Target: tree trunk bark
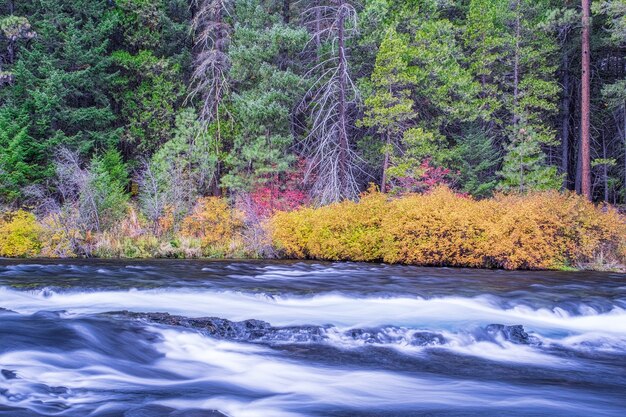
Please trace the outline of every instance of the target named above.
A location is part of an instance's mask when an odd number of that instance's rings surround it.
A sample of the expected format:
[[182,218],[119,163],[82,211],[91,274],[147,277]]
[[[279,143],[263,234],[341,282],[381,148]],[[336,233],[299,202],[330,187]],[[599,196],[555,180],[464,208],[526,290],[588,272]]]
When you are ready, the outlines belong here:
[[[217,159],[215,173],[212,188],[212,194],[215,196],[220,197],[222,194],[220,186],[221,178],[221,163],[220,159],[221,133],[220,106],[222,98],[223,100],[221,88],[215,88],[215,100],[214,104],[215,106],[213,110],[216,123],[217,138],[215,140],[215,150]],[[222,26],[222,15],[223,13],[221,0],[216,2],[215,19],[219,32],[218,39],[216,43],[216,47],[220,52],[225,53],[223,45],[224,45],[223,38],[224,34]]]
[[583,27],[582,32],[582,67],[581,122],[581,177],[581,192],[587,199],[592,200],[591,189],[590,150],[590,44],[590,0],[582,0],[582,23]]
[[623,175],[624,175],[622,188],[623,194],[623,198],[622,202],[626,204],[626,102],[624,102],[623,107],[623,120],[622,133],[624,141],[624,171]]
[[582,155],[580,143],[580,134],[579,136],[578,143],[579,145],[577,149],[577,157],[575,184],[575,191],[579,194],[581,194],[582,186],[581,188],[582,178]]
[[384,156],[383,167],[381,186],[381,190],[384,194],[387,192],[387,171],[389,167],[390,152],[391,140],[391,136],[389,132],[387,132],[386,143],[386,147]]
[[344,1],[340,0],[339,6],[338,27],[338,43],[339,65],[339,85],[338,110],[339,158],[338,162],[340,187],[340,191],[343,196],[348,194],[349,179],[348,154],[347,121],[346,123],[347,115],[346,95],[347,83],[347,60],[345,52],[345,12],[343,8]]
[[569,185],[569,136],[570,104],[570,86],[569,59],[566,53],[564,51],[562,58],[562,67],[563,73],[562,77],[563,89],[561,130],[562,151],[561,162],[561,171],[564,176],[563,181],[563,189],[568,189]]
[[283,21],[287,26],[290,22],[290,0],[283,0],[283,4],[282,13]]
[[604,201],[608,203],[609,199],[608,178],[608,165],[606,162],[607,156],[607,152],[606,141],[604,136],[603,134],[602,144],[603,158],[605,162],[603,165],[603,175],[604,197]]
[[516,40],[514,62],[514,84],[513,107],[513,125],[517,125],[520,119],[518,113],[519,89],[519,84],[520,72],[519,68],[520,64],[520,37],[521,33],[520,10],[520,0],[517,0],[516,5],[516,19],[515,26]]

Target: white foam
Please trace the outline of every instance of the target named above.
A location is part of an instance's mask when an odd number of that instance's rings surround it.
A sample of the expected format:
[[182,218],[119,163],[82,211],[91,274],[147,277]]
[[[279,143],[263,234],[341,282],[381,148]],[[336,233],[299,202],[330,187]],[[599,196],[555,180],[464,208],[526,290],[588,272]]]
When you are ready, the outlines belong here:
[[581,333],[598,331],[615,335],[626,335],[626,310],[616,306],[609,312],[597,315],[592,308],[579,308],[587,314],[574,316],[559,308],[549,309],[535,309],[522,305],[507,309],[500,308],[491,297],[462,298],[454,297],[426,299],[405,297],[391,298],[355,298],[337,294],[328,294],[305,298],[295,297],[277,297],[228,291],[172,289],[54,293],[49,291],[31,292],[0,288],[0,306],[23,313],[31,313],[42,310],[66,310],[73,314],[96,313],[120,310],[148,312],[165,312],[193,317],[206,316],[215,316],[238,321],[253,318],[267,321],[276,326],[309,324],[318,325],[332,324],[337,326],[350,328],[392,325],[401,327],[439,329],[447,330],[471,325],[492,323],[521,324],[532,330],[555,330]]
[[[160,391],[183,390],[190,386],[199,387],[233,386],[238,390],[235,394],[217,394],[210,388],[205,395],[191,399],[187,398],[162,399],[154,403],[185,410],[195,408],[220,411],[232,417],[261,417],[269,416],[292,417],[307,414],[304,405],[330,410],[339,408],[371,411],[380,408],[399,410],[415,410],[452,407],[482,407],[493,409],[518,406],[551,408],[576,412],[592,412],[595,404],[582,403],[589,398],[577,399],[575,393],[556,388],[515,386],[494,382],[484,382],[443,378],[430,375],[414,375],[376,370],[364,370],[298,363],[278,357],[275,352],[265,347],[215,340],[193,332],[153,327],[149,329],[159,334],[162,340],[154,346],[164,355],[150,366],[154,372],[132,374],[123,360],[103,356],[99,353],[83,350],[66,353],[23,351],[0,354],[0,364],[17,372],[19,378],[5,383],[0,380],[0,389],[6,388],[23,397],[18,405],[36,410],[40,403],[53,400],[75,408],[85,404],[108,403],[114,407],[116,392],[156,389]],[[33,392],[33,388],[40,384],[68,387],[69,392],[59,395]],[[157,378],[160,373],[164,375],[177,374],[176,378]],[[0,404],[16,406],[7,402],[6,397],[0,396]]]

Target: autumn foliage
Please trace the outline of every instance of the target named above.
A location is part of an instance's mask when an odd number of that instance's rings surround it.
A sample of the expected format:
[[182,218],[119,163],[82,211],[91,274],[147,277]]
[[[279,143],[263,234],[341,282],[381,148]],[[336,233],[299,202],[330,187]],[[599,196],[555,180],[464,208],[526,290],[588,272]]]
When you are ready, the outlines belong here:
[[614,209],[597,207],[576,195],[550,192],[527,195],[499,196],[493,199],[479,201],[455,194],[446,188],[437,188],[432,193],[411,195],[392,200],[375,191],[364,195],[359,203],[348,201],[316,209],[308,208],[289,213],[280,213],[273,218],[272,233],[275,244],[289,257],[332,260],[375,261],[424,265],[502,268],[509,269],[555,269],[584,266],[600,258],[605,262],[624,262],[626,258],[626,222]]
[[445,187],[435,187],[431,192],[398,197],[380,193],[373,189],[362,195],[360,201],[346,201],[318,208],[305,206],[294,211],[286,211],[291,208],[289,194],[281,193],[277,201],[286,206],[257,207],[254,199],[248,199],[252,209],[242,210],[243,204],[231,204],[227,199],[215,197],[200,198],[183,218],[156,233],[152,224],[130,205],[125,216],[113,229],[97,233],[83,231],[59,217],[49,215],[39,220],[31,213],[21,210],[0,215],[0,257],[60,257],[85,256],[135,258],[165,257],[170,258],[221,258],[283,256],[288,258],[357,261],[369,261],[420,265],[522,269],[558,269],[571,268],[616,269],[626,264],[626,219],[613,208],[595,205],[572,193],[546,192],[522,195],[498,195],[491,199],[478,200],[457,194]]
[[255,216],[259,218],[266,218],[280,211],[291,211],[306,205],[309,201],[308,193],[303,187],[306,168],[306,162],[303,160],[299,160],[295,170],[278,174],[269,175],[265,177],[263,182],[256,186],[249,195],[251,204]]
[[0,217],[0,256],[9,257],[25,257],[34,256],[38,254],[41,248],[40,233],[41,235],[41,227],[37,222],[35,216],[31,213],[19,209],[18,211],[6,213]]
[[239,211],[231,209],[226,199],[215,197],[207,197],[198,199],[192,212],[183,220],[181,230],[181,236],[187,238],[195,238],[200,240],[203,254],[208,255],[222,255],[226,253],[230,253],[239,242],[238,238],[241,233],[241,229],[243,226],[243,215]]

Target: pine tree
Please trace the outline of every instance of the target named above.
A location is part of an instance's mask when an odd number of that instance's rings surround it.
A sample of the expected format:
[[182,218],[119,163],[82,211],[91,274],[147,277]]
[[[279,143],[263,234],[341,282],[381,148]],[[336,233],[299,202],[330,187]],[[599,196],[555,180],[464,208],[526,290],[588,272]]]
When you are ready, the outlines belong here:
[[511,38],[506,25],[506,18],[509,12],[509,0],[470,0],[463,36],[470,70],[475,80],[479,83],[479,117],[484,131],[490,131],[492,135],[497,135],[502,129],[503,121],[506,117],[503,113],[503,107],[504,103],[502,99],[506,85],[504,64]]
[[291,113],[305,90],[304,79],[291,69],[297,64],[297,56],[303,49],[307,41],[307,32],[301,28],[295,28],[286,22],[280,8],[271,9],[261,0],[242,0],[237,4],[236,19],[240,24],[236,25],[232,38],[232,44],[229,50],[231,91],[229,108],[234,125],[225,162],[226,173],[222,179],[222,185],[236,191],[248,190],[265,181],[272,175],[287,171],[294,160],[294,156],[288,152],[293,143]]
[[181,72],[179,66],[164,58],[158,58],[150,51],[141,51],[136,54],[132,54],[127,51],[116,51],[111,56],[118,73],[113,81],[115,88],[113,94],[114,101],[118,110],[117,120],[123,124],[122,141],[127,154],[132,157],[139,155],[149,157],[164,143],[172,137],[175,119],[181,102],[184,89],[184,85],[180,82]]
[[40,155],[40,151],[33,140],[28,134],[28,119],[11,114],[7,109],[1,109],[0,114],[0,166],[0,202],[10,203],[23,197],[23,189],[33,183],[41,174],[41,168],[36,162]]
[[550,166],[546,164],[545,157],[540,145],[540,141],[536,139],[535,134],[531,127],[526,127],[523,120],[516,125],[520,126],[518,133],[514,138],[508,147],[500,173],[502,180],[499,185],[500,189],[506,191],[526,192],[536,190],[556,189],[560,187],[561,179],[556,166]]
[[3,113],[17,118],[25,129],[19,148],[20,159],[24,166],[38,167],[27,173],[29,182],[39,183],[54,172],[51,165],[55,150],[61,146],[67,146],[87,154],[97,148],[104,149],[116,144],[119,136],[110,99],[111,76],[108,72],[111,62],[108,54],[109,38],[115,29],[116,18],[109,3],[104,0],[79,0],[69,3],[59,0],[48,0],[39,2],[27,2],[16,4],[16,13],[28,15],[37,34],[27,44],[16,50],[12,67],[12,85],[0,89],[0,101]]
[[373,127],[381,138],[381,149],[384,156],[382,171],[381,189],[384,193],[387,189],[387,171],[389,167],[391,156],[399,145],[405,130],[409,127],[409,123],[415,116],[414,103],[411,96],[412,79],[409,66],[409,49],[406,40],[396,32],[395,28],[389,28],[377,53],[376,62],[369,85],[371,92],[364,100],[365,114],[361,125],[368,127]]
[[494,145],[492,137],[485,133],[482,127],[474,126],[469,125],[464,131],[462,137],[457,138],[457,145],[452,149],[451,156],[451,163],[458,173],[458,185],[462,191],[471,195],[478,197],[488,197],[496,187],[498,182],[496,171],[500,164],[501,160],[500,154]]

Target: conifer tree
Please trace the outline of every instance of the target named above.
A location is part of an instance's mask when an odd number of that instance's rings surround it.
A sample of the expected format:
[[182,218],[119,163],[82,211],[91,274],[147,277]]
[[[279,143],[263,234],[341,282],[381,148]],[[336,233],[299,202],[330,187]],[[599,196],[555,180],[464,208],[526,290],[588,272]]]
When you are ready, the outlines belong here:
[[392,155],[399,146],[404,132],[409,128],[411,119],[415,118],[414,102],[411,97],[411,87],[413,82],[409,66],[409,49],[406,40],[392,27],[387,32],[379,48],[369,87],[372,92],[364,99],[365,115],[362,121],[362,126],[373,127],[381,139],[381,149],[384,156],[382,171],[381,189],[384,193],[387,189],[387,173]]
[[302,28],[294,27],[285,21],[282,8],[271,8],[262,0],[242,0],[238,2],[235,16],[238,22],[233,33],[231,46],[229,52],[231,89],[230,110],[234,125],[225,164],[228,173],[222,178],[222,185],[235,191],[248,190],[268,180],[271,176],[288,170],[295,157],[288,152],[293,143],[291,113],[304,93],[305,84],[302,76],[294,72],[297,67],[297,56],[303,49],[307,41],[307,32]]

